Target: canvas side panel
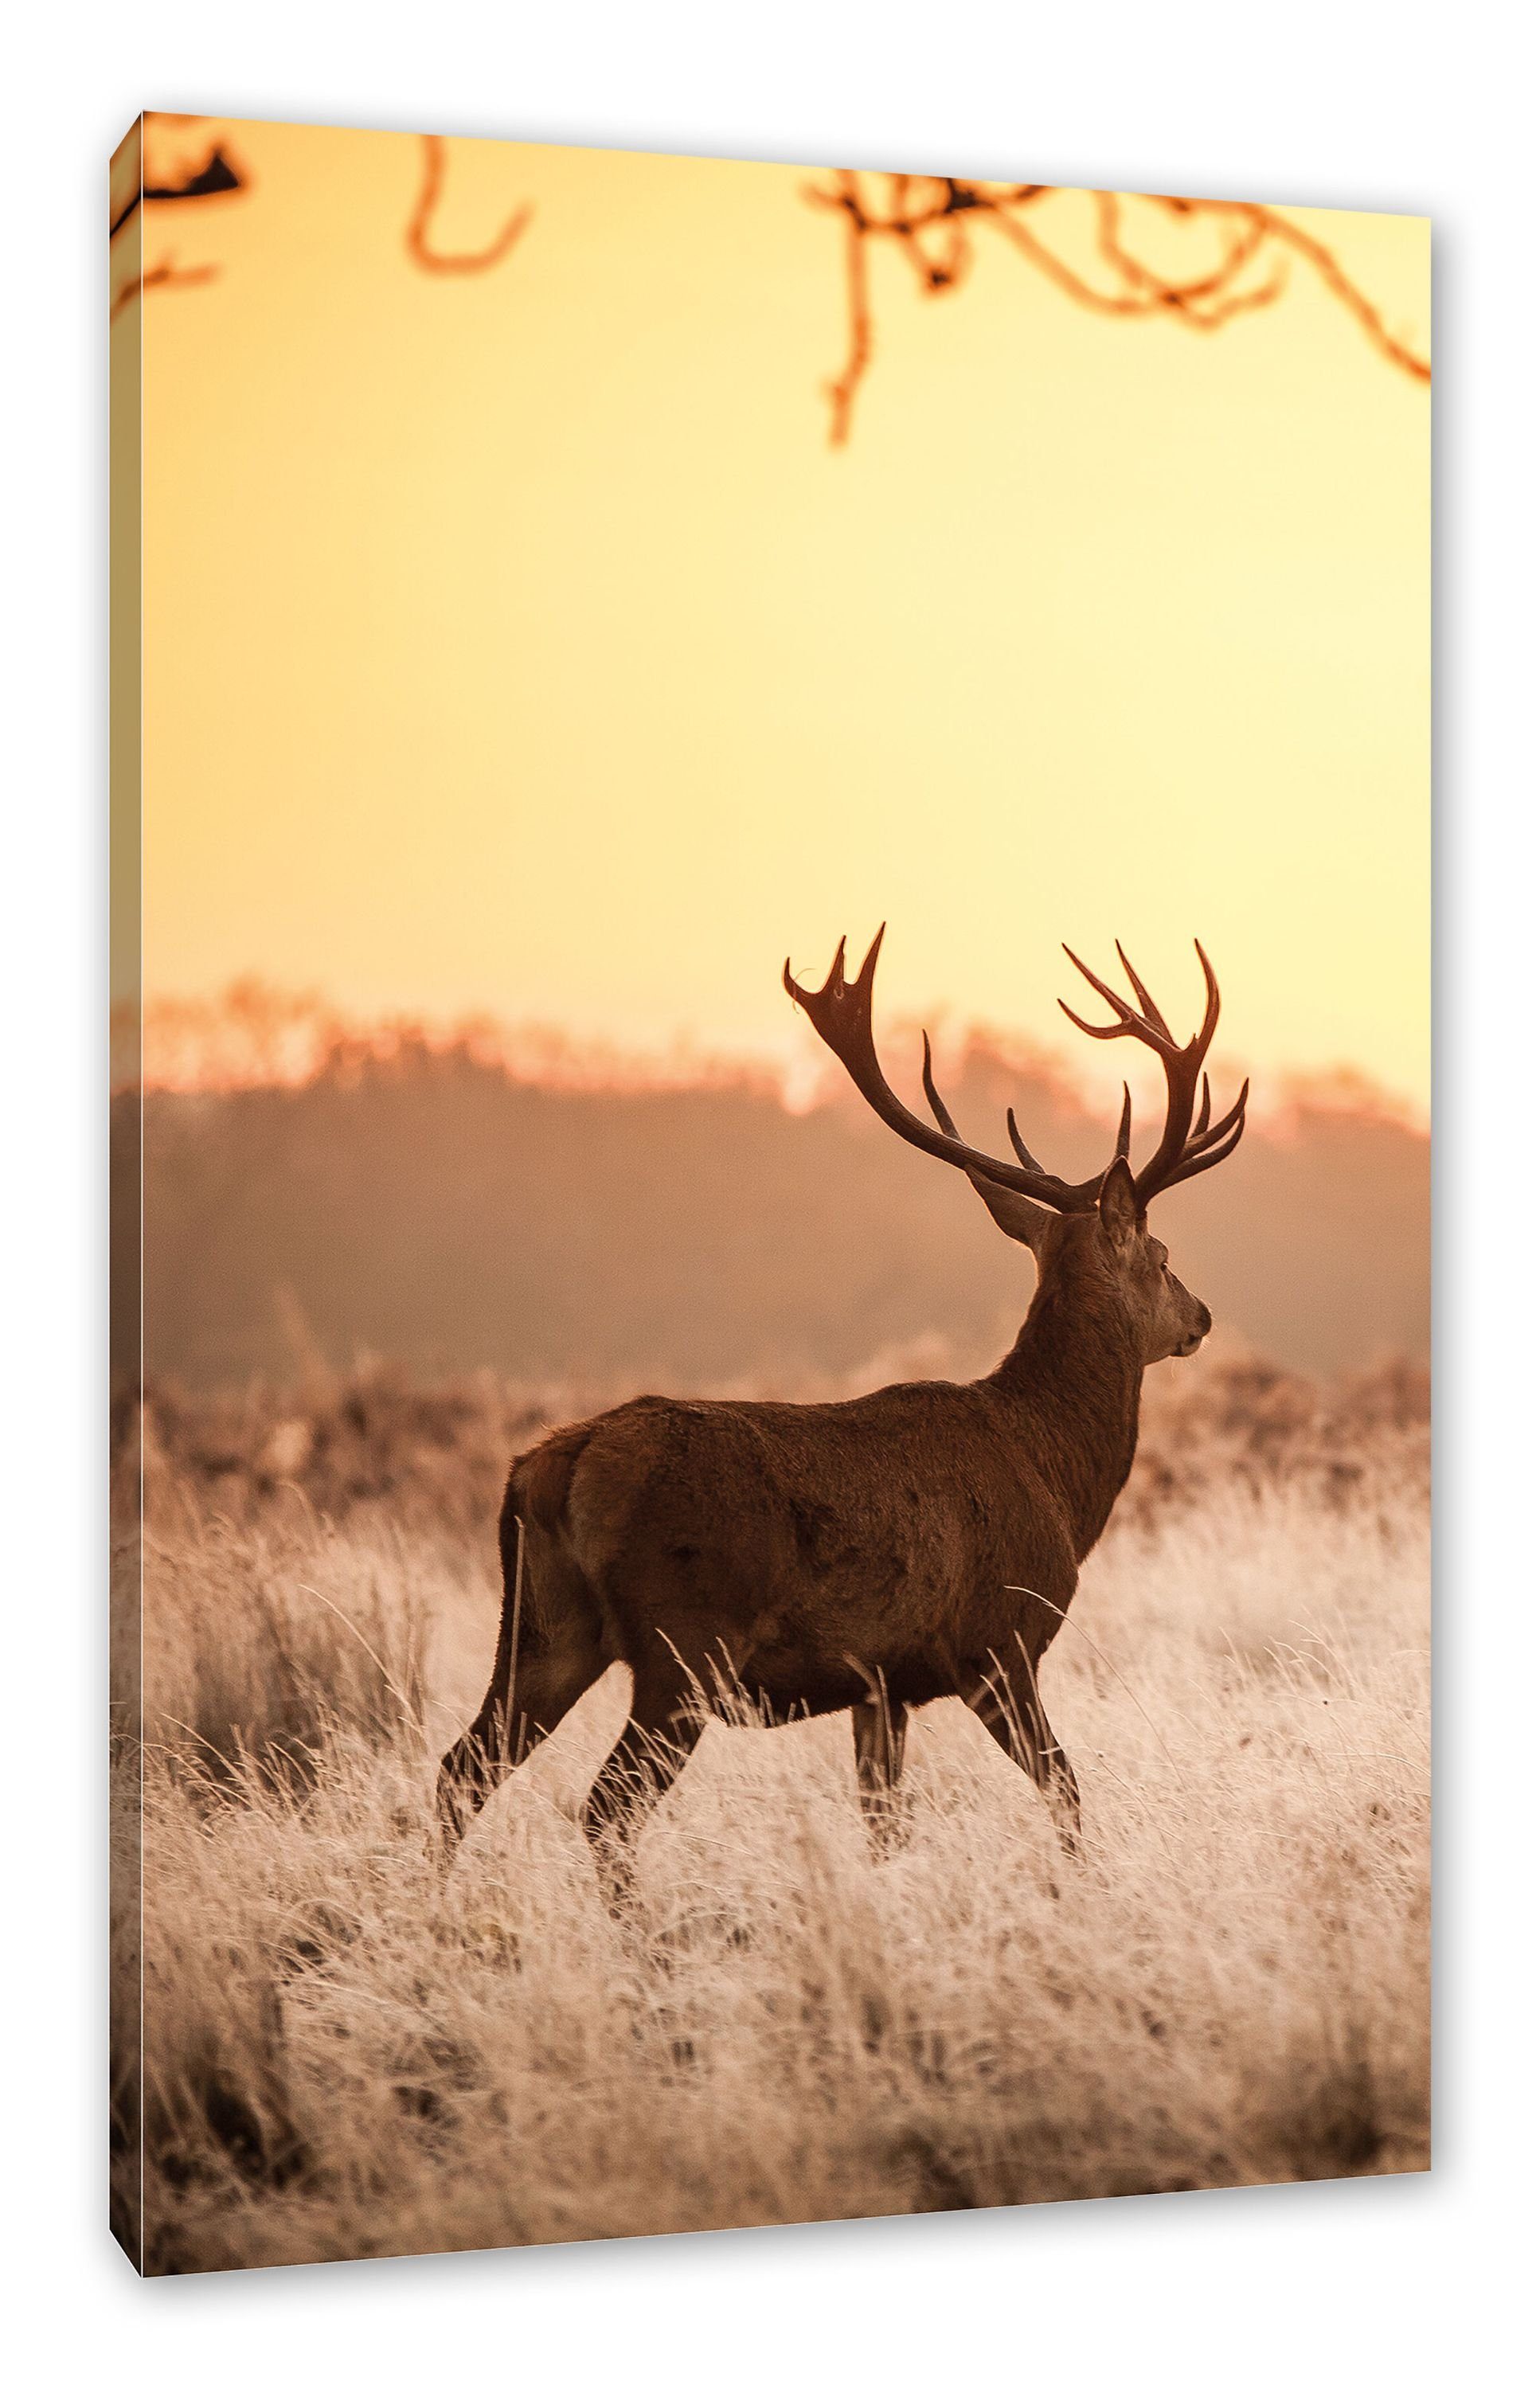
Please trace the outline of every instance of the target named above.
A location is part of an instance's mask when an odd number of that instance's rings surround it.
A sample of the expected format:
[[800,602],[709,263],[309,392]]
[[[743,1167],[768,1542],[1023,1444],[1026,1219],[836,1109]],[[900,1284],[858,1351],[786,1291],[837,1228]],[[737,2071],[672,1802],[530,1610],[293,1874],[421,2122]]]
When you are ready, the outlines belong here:
[[142,2269],[142,1487],[141,1301],[142,125],[136,122],[111,159],[109,184],[109,790],[110,790],[110,2228],[135,2266]]

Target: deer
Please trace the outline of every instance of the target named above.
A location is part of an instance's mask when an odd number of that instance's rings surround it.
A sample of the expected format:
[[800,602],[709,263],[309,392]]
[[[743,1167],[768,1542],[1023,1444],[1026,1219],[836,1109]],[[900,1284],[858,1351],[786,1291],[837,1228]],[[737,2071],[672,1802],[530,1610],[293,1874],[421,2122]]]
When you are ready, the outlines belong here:
[[492,1792],[617,1660],[630,1670],[630,1716],[582,1806],[581,1821],[613,1902],[626,1899],[636,1833],[690,1758],[712,1708],[701,1687],[730,1683],[768,1724],[850,1710],[859,1802],[875,1838],[892,1833],[911,1710],[959,1695],[1044,1795],[1066,1852],[1080,1846],[1080,1788],[1042,1705],[1039,1666],[1071,1608],[1081,1567],[1105,1527],[1135,1459],[1143,1374],[1152,1363],[1194,1353],[1213,1325],[1210,1311],[1177,1277],[1147,1216],[1155,1197],[1226,1160],[1244,1132],[1249,1085],[1215,1118],[1205,1062],[1220,1014],[1218,981],[1196,940],[1207,999],[1201,1029],[1181,1044],[1117,943],[1132,1002],[1063,949],[1113,1016],[1096,1022],[1060,1007],[1091,1039],[1133,1039],[1161,1061],[1166,1116],[1153,1152],[1136,1172],[1127,1084],[1112,1161],[1085,1182],[1066,1182],[1035,1159],[1009,1109],[1010,1161],[968,1144],[937,1090],[927,1033],[921,1078],[932,1121],[910,1110],[885,1080],[874,1045],[872,999],[885,923],[849,982],[843,938],[821,989],[803,987],[785,964],[783,984],[871,1109],[905,1143],[964,1174],[1000,1231],[1033,1255],[1037,1285],[1017,1339],[992,1373],[974,1382],[904,1382],[842,1401],[642,1398],[549,1434],[512,1464],[499,1525],[503,1598],[491,1679],[479,1712],[440,1762],[436,1807],[446,1862]]

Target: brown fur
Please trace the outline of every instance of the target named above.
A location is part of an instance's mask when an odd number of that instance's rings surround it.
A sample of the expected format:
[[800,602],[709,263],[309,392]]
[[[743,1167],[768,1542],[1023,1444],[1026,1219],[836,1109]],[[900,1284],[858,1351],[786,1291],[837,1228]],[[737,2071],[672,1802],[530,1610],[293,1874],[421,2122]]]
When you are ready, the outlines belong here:
[[846,979],[844,939],[821,990],[783,982],[872,1109],[906,1142],[963,1171],[1002,1231],[1035,1252],[1039,1286],[1015,1346],[991,1375],[973,1385],[909,1383],[836,1405],[640,1399],[551,1438],[514,1465],[503,1512],[503,1613],[492,1679],[479,1715],[441,1763],[438,1803],[450,1850],[499,1780],[614,1660],[632,1673],[631,1717],[585,1805],[585,1830],[623,1882],[623,1840],[685,1762],[703,1726],[703,1693],[724,1682],[774,1720],[851,1707],[861,1799],[874,1825],[886,1819],[902,1765],[908,1708],[961,1694],[1056,1804],[1066,1846],[1077,1836],[1078,1787],[1043,1710],[1037,1673],[1135,1457],[1142,1370],[1152,1361],[1195,1349],[1211,1324],[1208,1311],[1172,1275],[1145,1219],[1152,1195],[1225,1159],[1244,1130],[1247,1090],[1215,1121],[1203,1063],[1219,1017],[1219,986],[1200,945],[1206,1006],[1199,1035],[1181,1047],[1119,947],[1134,1003],[1076,963],[1114,1015],[1089,1035],[1138,1041],[1159,1054],[1167,1083],[1167,1117],[1155,1152],[1136,1179],[1130,1167],[1131,1105],[1126,1088],[1114,1161],[1101,1177],[1073,1185],[1042,1170],[1007,1116],[1017,1160],[1007,1164],[963,1143],[935,1086],[925,1040],[923,1081],[934,1128],[902,1104],[883,1075],[871,1028],[880,929],[853,981]]
[[513,1465],[500,1525],[504,1595],[497,1657],[483,1708],[441,1765],[439,1808],[451,1849],[499,1781],[614,1660],[625,1661],[633,1679],[631,1719],[590,1795],[583,1821],[597,1847],[636,1822],[686,1759],[701,1728],[700,1690],[731,1681],[774,1720],[854,1707],[859,1784],[875,1823],[897,1782],[908,1707],[959,1693],[1058,1805],[1065,1840],[1073,1842],[1078,1798],[1073,1772],[1042,1711],[1037,1669],[1133,1463],[1143,1367],[1202,1340],[1209,1314],[1167,1271],[1120,1160],[1092,1211],[1033,1220],[1040,1284],[1015,1346],[990,1375],[974,1384],[913,1383],[832,1404],[642,1399],[552,1436]]

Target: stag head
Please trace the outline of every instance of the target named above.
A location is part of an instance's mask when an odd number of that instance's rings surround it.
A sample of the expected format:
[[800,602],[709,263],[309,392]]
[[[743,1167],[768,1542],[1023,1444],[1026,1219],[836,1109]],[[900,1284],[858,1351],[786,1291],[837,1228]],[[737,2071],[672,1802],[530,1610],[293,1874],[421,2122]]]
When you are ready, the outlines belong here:
[[853,982],[846,979],[844,939],[821,989],[804,989],[784,966],[783,984],[876,1115],[906,1143],[964,1171],[1003,1233],[1034,1251],[1042,1284],[1072,1275],[1118,1310],[1144,1362],[1195,1351],[1212,1323],[1209,1310],[1170,1272],[1167,1247],[1149,1231],[1148,1208],[1154,1196],[1227,1159],[1243,1134],[1249,1080],[1226,1114],[1212,1119],[1210,1088],[1204,1063],[1219,1017],[1220,991],[1203,947],[1195,944],[1207,991],[1203,1027],[1185,1045],[1178,1042],[1119,944],[1116,950],[1135,1000],[1130,1003],[1065,947],[1069,959],[1110,1006],[1114,1017],[1104,1024],[1087,1022],[1061,1001],[1061,1007],[1078,1028],[1099,1041],[1128,1037],[1147,1046],[1160,1059],[1166,1082],[1166,1117],[1155,1151],[1136,1173],[1131,1163],[1132,1102],[1126,1083],[1113,1159],[1101,1171],[1080,1182],[1067,1182],[1046,1170],[1027,1148],[1011,1109],[1006,1120],[1014,1163],[967,1144],[935,1083],[928,1036],[923,1041],[922,1083],[935,1126],[910,1111],[888,1084],[876,1055],[872,1024],[872,992],[885,926],[880,928]]

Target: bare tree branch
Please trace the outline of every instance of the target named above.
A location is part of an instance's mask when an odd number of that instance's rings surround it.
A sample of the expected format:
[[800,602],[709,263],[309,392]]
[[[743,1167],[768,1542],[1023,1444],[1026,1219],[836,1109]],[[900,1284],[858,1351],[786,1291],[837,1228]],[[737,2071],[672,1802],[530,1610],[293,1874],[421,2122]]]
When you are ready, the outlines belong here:
[[515,211],[494,238],[481,250],[444,251],[430,246],[430,224],[442,194],[446,161],[446,143],[440,134],[423,134],[423,180],[404,236],[408,256],[425,272],[442,275],[468,275],[489,271],[512,250],[534,214],[533,205],[527,204]]
[[[1094,190],[1081,194],[1045,185],[841,170],[804,191],[809,202],[842,217],[846,341],[841,370],[826,383],[832,446],[848,441],[857,398],[874,360],[874,331],[869,253],[872,242],[886,240],[903,256],[923,296],[960,288],[974,263],[975,229],[987,226],[1073,303],[1107,317],[1134,320],[1164,315],[1196,332],[1214,333],[1243,313],[1268,308],[1284,297],[1291,262],[1306,266],[1386,362],[1421,383],[1431,380],[1431,365],[1387,321],[1327,246],[1281,211],[1257,203]],[[444,195],[448,147],[443,135],[424,134],[421,180],[402,236],[409,260],[426,275],[463,276],[490,272],[514,249],[533,218],[533,204],[520,205],[483,248],[456,250],[438,247],[432,229]],[[111,221],[114,240],[140,206],[203,200],[248,189],[249,177],[215,139],[197,161],[145,177]],[[1175,274],[1149,254],[1150,211],[1175,224],[1198,226],[1211,235],[1213,252],[1199,270]],[[1032,219],[1054,198],[1088,198],[1095,214],[1088,258],[1078,259]],[[141,290],[206,284],[220,271],[213,263],[179,268],[170,255],[115,292],[114,319]],[[198,124],[200,118],[146,116],[146,131]]]
[[1257,213],[1267,216],[1272,235],[1308,260],[1328,289],[1347,308],[1385,358],[1425,384],[1431,381],[1431,363],[1392,334],[1379,312],[1343,272],[1332,253],[1296,224],[1269,210],[1258,210]]
[[[1284,296],[1290,258],[1304,261],[1388,362],[1424,384],[1431,379],[1431,364],[1396,334],[1328,248],[1279,211],[1254,203],[1147,195],[1141,201],[1107,190],[1090,192],[1096,218],[1096,254],[1105,276],[1096,279],[1045,237],[1028,217],[1058,186],[894,174],[876,176],[845,169],[805,192],[808,201],[844,217],[846,349],[841,370],[827,384],[831,445],[841,446],[848,440],[856,397],[871,367],[874,344],[867,249],[873,241],[888,240],[908,262],[923,296],[958,288],[972,266],[974,226],[989,226],[1071,301],[1105,316],[1135,320],[1164,313],[1196,332],[1215,332],[1241,313],[1268,307]],[[1164,270],[1131,244],[1128,211],[1143,204],[1177,220],[1211,227],[1219,245],[1213,262],[1185,276]]]
[[[109,246],[134,219],[138,207],[200,200],[238,193],[249,187],[249,175],[227,155],[223,143],[216,140],[209,147],[200,162],[186,171],[165,170],[151,177],[146,147],[145,168],[134,191],[110,220]],[[115,321],[134,300],[152,288],[192,287],[216,279],[221,268],[212,262],[179,269],[170,254],[138,275],[130,275],[112,294],[109,319]],[[152,127],[194,125],[206,121],[197,117],[162,115],[147,112],[143,121],[146,136]]]
[[233,193],[245,187],[245,178],[230,164],[221,146],[215,145],[203,167],[183,180],[156,185],[146,182],[137,190],[111,224],[109,237],[115,237],[142,201],[161,203]]
[[152,288],[172,287],[182,287],[202,285],[219,277],[220,268],[212,262],[179,269],[170,254],[153,267],[145,271],[142,275],[128,282],[118,291],[111,303],[109,320],[114,321],[137,297]]

